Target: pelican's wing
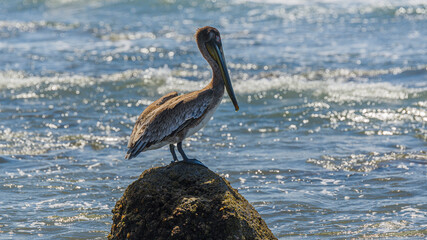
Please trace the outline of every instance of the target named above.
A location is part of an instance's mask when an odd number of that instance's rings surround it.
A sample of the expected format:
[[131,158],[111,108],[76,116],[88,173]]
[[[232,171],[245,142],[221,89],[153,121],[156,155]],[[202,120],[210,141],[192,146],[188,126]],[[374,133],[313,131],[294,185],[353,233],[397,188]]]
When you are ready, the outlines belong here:
[[137,123],[141,121],[149,115],[149,113],[158,108],[166,102],[171,99],[178,96],[178,94],[175,90],[174,92],[171,92],[163,96],[149,105],[140,115],[138,118]]
[[141,136],[140,134],[142,131],[143,126],[149,121],[152,116],[152,112],[157,109],[161,107],[164,103],[173,98],[178,96],[178,92],[174,91],[163,96],[149,105],[139,116],[136,122],[130,137],[128,144],[128,148],[130,148],[134,146],[140,137]]
[[211,103],[213,92],[212,90],[205,90],[201,92],[194,92],[171,99],[156,109],[152,110],[147,117],[149,119],[139,126],[137,131],[134,130],[131,137],[132,144],[130,140],[128,147],[130,148],[126,157],[133,158],[146,148],[154,144],[162,141],[163,139],[176,133],[188,126],[196,122],[206,111]]
[[144,138],[154,143],[158,142],[176,132],[196,121],[205,113],[211,103],[213,91],[211,90],[206,90],[202,92],[194,92],[194,94],[185,95],[181,98],[177,98],[170,104],[168,104],[159,109],[158,114],[149,125],[144,134]]
[[174,92],[171,92],[163,96],[151,104],[150,107],[151,105],[155,105],[159,106],[163,104],[167,101],[179,95],[178,94],[176,91],[172,91]]

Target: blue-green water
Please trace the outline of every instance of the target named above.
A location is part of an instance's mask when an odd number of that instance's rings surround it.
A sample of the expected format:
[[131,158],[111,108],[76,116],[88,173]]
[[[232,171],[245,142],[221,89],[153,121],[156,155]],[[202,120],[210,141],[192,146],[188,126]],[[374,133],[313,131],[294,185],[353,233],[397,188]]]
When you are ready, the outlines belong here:
[[198,51],[193,36],[198,27],[209,25],[217,27],[222,34],[224,51],[241,110],[237,114],[227,97],[205,129],[188,139],[184,144],[187,154],[202,161],[212,170],[226,177],[256,208],[279,239],[346,239],[351,238],[424,239],[427,231],[427,1],[381,1],[360,0],[350,3],[344,0],[304,1],[199,1],[39,0],[11,1],[1,0],[0,5],[0,239],[104,239],[109,233],[113,207],[127,186],[149,167],[168,165],[171,159],[168,148],[145,152],[135,159],[124,161],[127,141],[137,117],[148,104],[169,91],[187,92],[201,88],[210,80],[210,69]]

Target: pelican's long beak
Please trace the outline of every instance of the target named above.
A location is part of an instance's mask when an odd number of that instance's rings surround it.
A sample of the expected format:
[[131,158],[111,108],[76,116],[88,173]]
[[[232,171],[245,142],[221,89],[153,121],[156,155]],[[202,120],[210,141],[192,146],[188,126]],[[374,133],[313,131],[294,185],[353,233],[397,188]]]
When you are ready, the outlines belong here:
[[239,107],[234,93],[229,75],[224,56],[222,49],[214,40],[212,40],[206,44],[208,50],[210,54],[217,63],[219,66],[224,83],[228,94],[235,108],[235,112],[239,110]]

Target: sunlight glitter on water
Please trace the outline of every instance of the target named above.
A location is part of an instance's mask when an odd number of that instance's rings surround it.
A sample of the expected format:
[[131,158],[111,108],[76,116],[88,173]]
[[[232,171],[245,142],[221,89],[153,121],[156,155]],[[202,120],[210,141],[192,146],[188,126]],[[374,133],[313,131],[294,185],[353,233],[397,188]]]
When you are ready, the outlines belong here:
[[0,2],[0,164],[0,227],[0,238],[11,239],[31,238],[46,239],[80,238],[103,239],[109,232],[112,208],[127,186],[143,171],[154,166],[167,165],[171,160],[168,148],[145,152],[137,159],[128,162],[123,159],[129,134],[137,117],[148,104],[169,91],[184,93],[205,87],[211,77],[210,69],[195,47],[194,30],[201,26],[211,24],[219,28],[232,81],[241,109],[237,114],[227,96],[207,126],[184,142],[188,155],[197,157],[213,170],[227,178],[256,208],[279,239],[403,238],[408,237],[422,238],[426,236],[427,208],[425,204],[427,95],[426,4],[422,1],[309,1],[198,1],[140,2],[113,0],[101,1],[10,1]]

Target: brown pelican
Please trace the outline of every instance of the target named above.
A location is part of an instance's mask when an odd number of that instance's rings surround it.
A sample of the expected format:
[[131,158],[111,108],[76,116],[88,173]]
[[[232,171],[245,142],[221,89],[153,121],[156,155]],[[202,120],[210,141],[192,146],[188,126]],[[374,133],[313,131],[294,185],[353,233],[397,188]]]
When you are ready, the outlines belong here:
[[205,126],[219,105],[224,95],[224,85],[227,90],[228,94],[232,101],[237,112],[239,108],[233,91],[225,60],[219,31],[212,27],[207,26],[197,30],[195,36],[198,47],[203,56],[211,66],[213,74],[212,79],[207,86],[200,90],[181,95],[176,92],[172,92],[165,95],[148,106],[137,119],[128,143],[128,151],[124,159],[130,159],[135,157],[141,152],[159,148],[168,144],[174,161],[178,161],[175,151],[174,143],[177,143],[178,150],[185,162],[203,165],[200,161],[188,158],[182,148],[182,142],[186,137],[190,136]]

